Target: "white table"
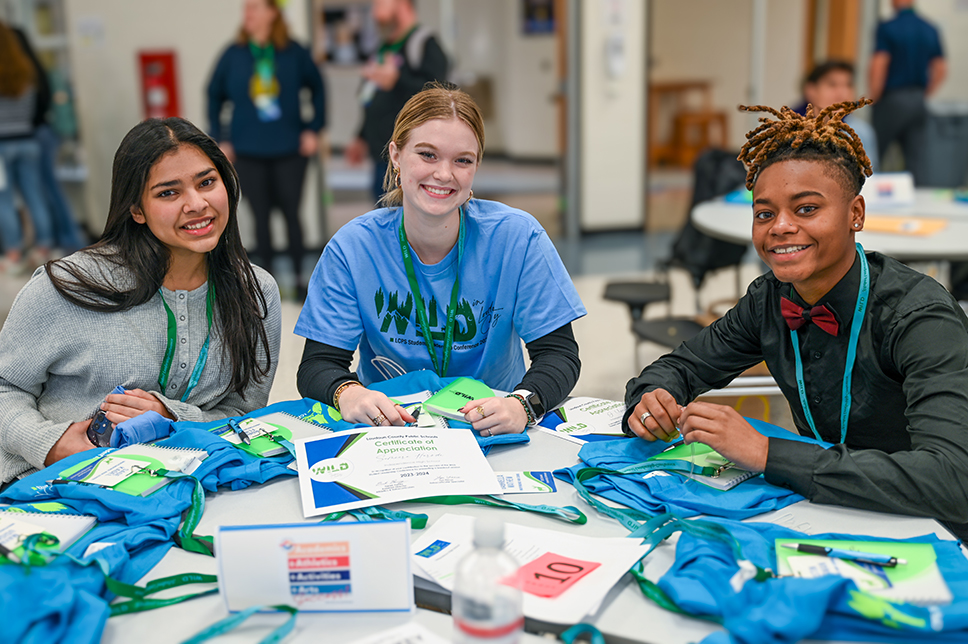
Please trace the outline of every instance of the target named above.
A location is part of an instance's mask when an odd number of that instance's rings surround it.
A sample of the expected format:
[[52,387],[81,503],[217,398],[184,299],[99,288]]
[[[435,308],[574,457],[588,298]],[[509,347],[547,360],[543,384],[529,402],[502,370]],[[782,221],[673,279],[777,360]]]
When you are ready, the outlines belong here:
[[[720,627],[664,611],[645,599],[628,574],[607,600],[598,614],[585,619],[603,631],[610,642],[643,642],[667,644],[685,644],[699,640]],[[810,534],[836,531],[845,533],[903,538],[932,533],[949,540],[953,537],[933,520],[889,515],[802,502],[752,519],[786,525]],[[297,479],[289,478],[235,492],[227,491],[207,496],[204,515],[197,530],[198,534],[213,534],[218,526],[269,523],[316,522],[302,518]],[[110,618],[102,642],[147,644],[183,640],[228,615],[220,598],[215,595],[144,613]],[[629,533],[615,521],[602,516],[582,502],[572,486],[558,481],[559,491],[552,494],[514,495],[520,502],[578,506],[589,518],[585,526],[572,525],[541,515],[469,505],[453,506],[402,503],[390,507],[428,515],[431,522],[448,512],[477,516],[498,513],[507,522],[591,536],[625,536]],[[536,430],[531,430],[531,445],[496,447],[487,459],[497,471],[557,469],[577,463],[578,445]],[[295,633],[287,642],[345,642],[402,623],[406,617],[370,615],[339,616],[299,614]],[[140,582],[188,571],[215,574],[215,559],[174,549]],[[256,642],[287,618],[282,615],[256,615],[218,642]],[[659,546],[646,560],[645,572],[650,579],[657,580],[674,561],[674,538]],[[450,617],[420,609],[414,619],[446,638],[450,638]],[[530,637],[522,642],[548,641]]]
[[[868,208],[868,216],[910,218],[943,218],[948,220],[945,228],[936,234],[924,236],[862,231],[855,238],[867,250],[876,251],[902,261],[920,261],[963,260],[968,259],[968,204],[951,201],[950,192],[927,189],[916,189],[914,206],[890,208]],[[720,199],[699,204],[691,212],[692,221],[699,230],[709,235],[723,240],[741,244],[750,243],[752,233],[752,205],[728,203]]]

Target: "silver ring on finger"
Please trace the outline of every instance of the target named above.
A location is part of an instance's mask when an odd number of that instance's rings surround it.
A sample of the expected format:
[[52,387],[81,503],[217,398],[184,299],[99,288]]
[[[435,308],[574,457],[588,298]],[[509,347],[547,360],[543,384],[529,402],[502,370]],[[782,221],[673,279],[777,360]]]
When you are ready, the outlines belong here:
[[490,429],[482,429],[479,433],[483,436],[488,437],[492,436]]
[[644,412],[639,418],[640,422],[644,427],[646,421],[649,417],[653,417],[651,412]]

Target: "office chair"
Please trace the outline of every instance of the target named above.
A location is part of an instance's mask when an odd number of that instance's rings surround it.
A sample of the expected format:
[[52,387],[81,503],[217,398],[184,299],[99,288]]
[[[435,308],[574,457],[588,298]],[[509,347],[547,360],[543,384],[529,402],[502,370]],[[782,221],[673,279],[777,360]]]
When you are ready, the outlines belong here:
[[[737,299],[743,294],[739,267],[748,245],[728,242],[711,237],[698,230],[688,218],[673,245],[671,256],[660,264],[660,280],[650,282],[615,282],[607,284],[603,297],[608,300],[622,302],[628,305],[631,318],[631,327],[636,339],[636,362],[638,362],[638,347],[641,342],[648,341],[672,348],[696,335],[704,326],[691,317],[669,317],[649,320],[643,318],[645,307],[656,302],[670,302],[671,292],[667,277],[668,270],[672,268],[684,269],[691,275],[694,288],[697,314],[702,310],[699,300],[700,289],[708,273],[733,265],[736,270]],[[698,204],[727,194],[742,184],[746,175],[745,169],[734,153],[715,149],[710,149],[701,154],[693,166],[694,185],[690,211]]]

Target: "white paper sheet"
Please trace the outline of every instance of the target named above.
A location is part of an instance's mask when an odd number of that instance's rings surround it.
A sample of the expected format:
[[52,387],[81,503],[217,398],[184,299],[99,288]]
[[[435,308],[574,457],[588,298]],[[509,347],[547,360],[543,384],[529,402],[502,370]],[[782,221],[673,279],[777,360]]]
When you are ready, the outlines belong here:
[[448,644],[449,640],[443,638],[431,632],[420,624],[415,622],[408,623],[382,632],[377,634],[353,641],[349,644]]
[[[609,591],[647,551],[647,546],[640,545],[640,540],[627,538],[593,538],[506,523],[505,550],[515,558],[519,565],[523,565],[549,552],[586,561],[593,561],[601,565],[555,599],[544,598],[524,593],[524,612],[526,616],[547,622],[574,624],[595,610]],[[414,555],[413,569],[418,575],[422,572],[446,589],[452,591],[457,563],[472,550],[474,517],[461,515],[445,514],[421,534],[413,543],[411,551]]]

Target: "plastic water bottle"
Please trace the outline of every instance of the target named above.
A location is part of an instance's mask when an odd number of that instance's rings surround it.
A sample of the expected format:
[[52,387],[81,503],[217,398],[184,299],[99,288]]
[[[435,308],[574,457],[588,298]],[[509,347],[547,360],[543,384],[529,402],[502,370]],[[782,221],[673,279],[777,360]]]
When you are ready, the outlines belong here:
[[504,524],[499,520],[478,519],[475,523],[474,540],[475,549],[458,563],[452,600],[452,611],[456,642],[460,644],[516,644],[523,630],[522,594],[517,562],[503,550],[504,538]]

